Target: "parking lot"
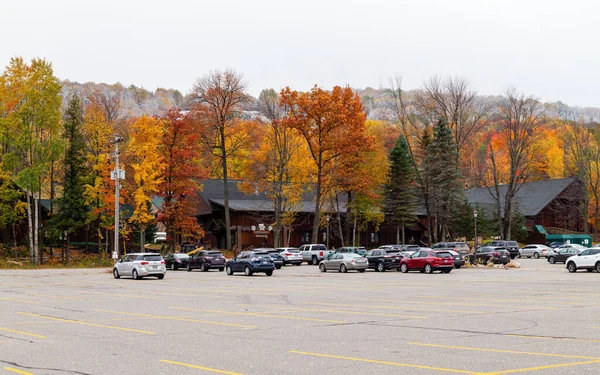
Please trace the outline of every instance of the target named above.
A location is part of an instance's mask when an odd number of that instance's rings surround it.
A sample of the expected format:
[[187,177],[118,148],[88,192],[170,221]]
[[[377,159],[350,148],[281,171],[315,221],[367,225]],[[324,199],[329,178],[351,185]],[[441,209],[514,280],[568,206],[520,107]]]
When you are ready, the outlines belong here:
[[163,281],[152,278],[137,281],[127,278],[113,279],[110,270],[66,270],[0,271],[0,373],[12,374],[223,374],[502,374],[525,373],[556,374],[600,374],[600,274],[581,271],[570,275],[562,265],[550,265],[543,259],[519,259],[522,269],[458,269],[449,274],[402,273],[393,271],[342,274],[337,272],[320,273],[316,266],[284,267],[272,276],[228,276],[223,272],[169,271]]

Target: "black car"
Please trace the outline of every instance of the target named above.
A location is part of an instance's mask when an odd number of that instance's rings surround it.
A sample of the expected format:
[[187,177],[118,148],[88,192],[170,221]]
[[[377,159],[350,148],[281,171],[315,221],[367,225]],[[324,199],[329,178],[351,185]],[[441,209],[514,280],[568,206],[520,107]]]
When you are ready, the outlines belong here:
[[403,257],[399,250],[394,251],[390,250],[375,249],[368,251],[365,257],[367,258],[369,263],[368,268],[373,269],[379,272],[383,272],[387,270],[398,269],[400,261]]
[[278,250],[270,248],[257,248],[259,249],[254,249],[254,252],[259,253],[265,253],[269,255],[273,259],[274,263],[276,269],[280,269],[284,264],[284,259],[280,254]]
[[184,253],[170,253],[165,255],[163,259],[164,259],[166,268],[173,270],[177,270],[180,268],[186,268],[188,262],[189,256]]
[[268,276],[272,275],[275,268],[274,261],[268,253],[257,253],[253,251],[243,251],[236,257],[230,260],[226,264],[226,272],[228,275],[232,275],[236,272],[244,272],[245,276],[250,276],[255,273],[264,273]]
[[510,254],[510,258],[513,259],[519,256],[521,254],[520,253],[517,241],[501,240],[493,240],[495,241],[491,241],[484,244],[483,247],[491,246],[498,247],[502,247],[506,249],[509,253]]
[[[463,255],[462,255],[455,251],[449,250],[440,250],[440,251],[445,253],[446,252],[450,253],[453,256],[454,260],[454,268],[459,269],[463,266],[464,266],[466,262],[464,259]],[[438,252],[438,250],[435,251]]]
[[223,255],[220,251],[214,250],[202,250],[190,256],[187,263],[187,270],[188,272],[194,269],[200,269],[200,271],[208,271],[211,269],[217,269],[222,272],[225,267],[225,259]]
[[[503,247],[493,246],[484,246],[476,249],[475,254],[476,258],[474,262],[479,263],[487,264],[492,261],[494,264],[507,264],[510,262],[511,258],[510,254],[507,249]],[[470,262],[473,263],[473,254],[471,254],[467,257],[469,257]]]
[[564,248],[559,248],[555,249],[553,253],[550,253],[547,257],[547,261],[552,264],[559,263],[566,263],[566,261],[569,257],[578,255],[583,250],[572,247],[566,247]]

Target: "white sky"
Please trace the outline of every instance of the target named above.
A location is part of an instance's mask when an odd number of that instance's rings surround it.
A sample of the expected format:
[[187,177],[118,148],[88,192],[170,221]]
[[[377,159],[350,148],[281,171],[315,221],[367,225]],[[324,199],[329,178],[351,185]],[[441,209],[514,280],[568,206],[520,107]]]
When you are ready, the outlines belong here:
[[387,86],[391,76],[403,75],[405,89],[416,88],[433,74],[464,76],[483,94],[498,94],[510,85],[547,101],[560,100],[570,105],[600,106],[600,1],[594,0],[412,0],[346,0],[342,1],[322,0],[204,0],[200,1],[112,0],[20,0],[2,2],[0,6],[0,71],[7,65],[11,56],[44,57],[53,63],[57,77],[70,80],[133,84],[153,90],[157,87],[176,88],[186,94],[196,79],[212,69],[230,67],[244,74],[252,94],[257,95],[263,87],[279,89],[285,86],[304,91],[316,83],[325,88],[347,84],[357,88]]

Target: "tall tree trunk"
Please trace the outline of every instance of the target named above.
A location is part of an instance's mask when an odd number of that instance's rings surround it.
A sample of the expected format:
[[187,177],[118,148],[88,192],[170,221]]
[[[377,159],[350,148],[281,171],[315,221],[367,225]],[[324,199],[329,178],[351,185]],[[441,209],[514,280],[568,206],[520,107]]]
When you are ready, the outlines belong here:
[[315,207],[313,222],[312,243],[314,244],[318,243],[318,238],[320,222],[320,214],[321,194],[322,172],[321,155],[319,155],[317,175],[317,187]]
[[341,212],[339,206],[339,200],[337,194],[336,195],[335,201],[338,214],[338,224],[340,236],[341,244],[342,247],[345,246],[343,230],[342,221],[342,217]]
[[140,226],[140,250],[141,252],[145,252],[145,228],[144,226]]
[[401,224],[402,240],[402,244],[406,244],[406,237],[405,228],[405,224],[403,221]]
[[278,195],[275,200],[275,217],[274,240],[274,247],[276,248],[280,247],[281,243],[281,219],[282,201],[281,203],[282,198],[281,195]]
[[510,197],[511,187],[512,189],[512,184],[509,183],[507,190],[507,196],[505,197],[504,216],[503,239],[507,240],[511,240],[511,235],[512,213],[512,197]]
[[597,241],[598,239],[598,229],[600,217],[600,205],[599,198],[597,193],[595,193],[595,197],[594,198],[595,202],[594,221],[594,240]]
[[66,234],[67,239],[66,243],[65,260],[65,265],[67,265],[69,264],[70,256],[70,233],[67,232],[67,236]]
[[353,222],[352,239],[352,246],[356,246],[356,241],[357,223],[357,219],[355,215]]
[[221,159],[223,172],[224,190],[224,203],[226,235],[226,249],[231,251],[232,243],[231,233],[230,229],[231,225],[229,207],[229,200],[228,177],[228,169],[227,162],[226,143],[224,129],[220,130],[221,144]]
[[26,189],[27,199],[27,206],[28,226],[29,242],[30,262],[34,264],[34,238],[33,223],[33,219],[32,198],[32,193],[30,189]]

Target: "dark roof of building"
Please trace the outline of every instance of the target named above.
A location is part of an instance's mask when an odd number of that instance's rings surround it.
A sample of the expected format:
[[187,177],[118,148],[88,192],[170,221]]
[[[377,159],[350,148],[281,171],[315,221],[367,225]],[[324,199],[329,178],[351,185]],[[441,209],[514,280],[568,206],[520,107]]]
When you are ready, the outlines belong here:
[[[522,184],[515,197],[520,213],[525,216],[536,216],[550,203],[568,187],[578,179],[574,177],[536,181]],[[495,190],[492,186],[490,189],[486,188],[474,188],[466,191],[466,197],[469,203],[473,206],[480,206],[489,214],[495,211],[496,203],[493,194],[495,194]],[[501,200],[501,207],[504,211],[504,197],[507,191],[507,185],[499,185]]]

